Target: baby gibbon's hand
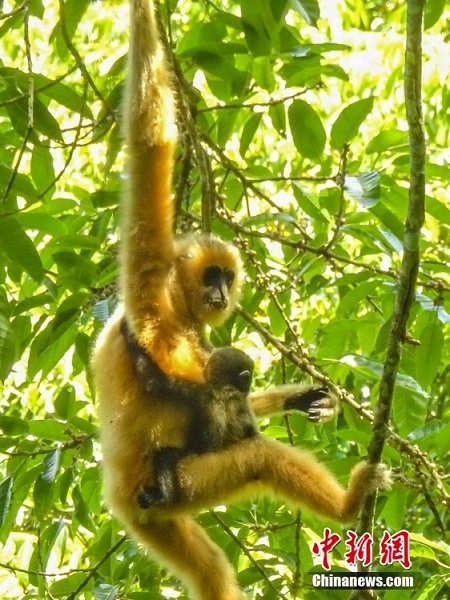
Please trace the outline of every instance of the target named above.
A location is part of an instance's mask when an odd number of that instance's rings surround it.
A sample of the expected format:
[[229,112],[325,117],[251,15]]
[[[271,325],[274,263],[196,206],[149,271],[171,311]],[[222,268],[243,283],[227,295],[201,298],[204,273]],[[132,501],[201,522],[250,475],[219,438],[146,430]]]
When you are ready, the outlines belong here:
[[326,387],[312,387],[311,389],[302,391],[294,394],[286,399],[285,406],[285,410],[296,410],[304,412],[308,414],[308,420],[315,423],[324,423],[333,419],[338,414],[338,398]]

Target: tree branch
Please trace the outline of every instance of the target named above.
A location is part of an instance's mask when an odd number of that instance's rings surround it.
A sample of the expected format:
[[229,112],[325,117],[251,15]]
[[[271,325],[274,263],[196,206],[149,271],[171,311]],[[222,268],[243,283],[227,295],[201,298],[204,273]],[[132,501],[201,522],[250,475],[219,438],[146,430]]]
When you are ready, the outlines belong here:
[[[403,257],[399,275],[396,300],[381,381],[378,403],[373,425],[373,434],[368,451],[368,460],[372,463],[380,462],[387,437],[395,384],[401,357],[402,346],[405,340],[407,323],[414,298],[420,260],[420,236],[424,218],[425,190],[425,163],[426,147],[422,116],[421,97],[422,27],[423,20],[424,0],[407,0],[407,18],[404,87],[406,112],[409,129],[410,159],[410,177],[409,200],[405,226],[405,234],[403,244]],[[375,512],[375,500],[372,495],[367,500],[360,519],[359,531],[371,531]],[[352,598],[359,598],[359,594],[353,594]]]

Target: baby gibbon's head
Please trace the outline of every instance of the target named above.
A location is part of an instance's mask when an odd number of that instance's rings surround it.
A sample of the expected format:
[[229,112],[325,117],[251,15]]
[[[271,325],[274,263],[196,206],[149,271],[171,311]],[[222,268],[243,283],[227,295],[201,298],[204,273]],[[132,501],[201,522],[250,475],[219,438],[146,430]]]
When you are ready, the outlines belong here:
[[253,360],[244,352],[234,347],[224,347],[220,348],[216,348],[211,354],[205,366],[205,381],[213,386],[221,388],[225,386],[233,388],[244,394],[248,394],[250,390],[254,368]]
[[[175,250],[176,255],[173,276],[175,280],[171,287],[175,292],[171,298],[175,310],[179,310],[182,303],[186,308],[187,316],[202,324],[219,325],[225,321],[233,311],[239,298],[243,275],[243,265],[237,249],[232,245],[213,236],[201,235],[177,239]],[[180,293],[183,298],[176,298]]]

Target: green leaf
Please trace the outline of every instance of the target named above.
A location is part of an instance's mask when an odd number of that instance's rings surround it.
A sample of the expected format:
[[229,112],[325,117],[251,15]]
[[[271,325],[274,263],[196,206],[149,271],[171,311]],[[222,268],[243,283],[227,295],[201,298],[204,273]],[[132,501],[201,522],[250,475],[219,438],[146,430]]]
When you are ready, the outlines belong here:
[[26,229],[35,229],[41,232],[54,236],[59,237],[67,235],[67,230],[62,220],[61,219],[57,219],[46,213],[39,211],[31,211],[27,212],[21,212],[16,218],[20,225]]
[[11,260],[20,264],[31,277],[38,283],[42,281],[43,275],[43,267],[38,253],[33,243],[15,218],[9,217],[0,217],[0,244]]
[[267,310],[267,314],[269,318],[270,322],[270,329],[273,334],[278,337],[283,335],[286,331],[286,323],[281,312],[275,302],[271,300],[268,305]]
[[271,52],[272,47],[270,31],[267,26],[264,18],[264,14],[268,9],[266,0],[240,0],[242,24],[247,44],[250,51],[255,57],[262,56],[268,56]]
[[49,419],[33,419],[29,421],[29,434],[41,440],[58,441],[62,442],[71,440],[71,438],[66,432],[66,423]]
[[444,334],[440,325],[436,322],[432,322],[425,327],[420,336],[420,345],[416,350],[415,362],[416,370],[416,378],[423,388],[427,388],[432,383],[439,371],[441,364],[443,348],[445,343]]
[[104,208],[118,205],[120,196],[119,192],[100,190],[91,194],[91,200],[94,207],[99,208]]
[[273,126],[277,131],[280,135],[285,136],[286,132],[286,115],[285,108],[283,104],[277,104],[269,107],[269,115]]
[[[72,39],[82,17],[90,4],[90,0],[65,0],[64,2],[65,20],[65,25],[69,39],[72,40]],[[64,60],[66,60],[69,50],[65,41],[61,33],[61,23],[59,22],[55,27],[50,37],[50,41],[56,40],[56,44],[60,57]]]
[[42,307],[54,304],[54,299],[51,295],[46,293],[38,294],[19,302],[15,305],[13,312],[13,317],[24,313],[27,313],[34,308],[38,307]]
[[381,518],[385,519],[390,528],[397,530],[403,529],[402,528],[404,521],[405,512],[407,508],[407,495],[403,489],[396,488],[391,491],[382,511]]
[[438,222],[443,223],[450,225],[450,208],[436,198],[430,196],[426,196],[425,200],[425,204],[426,212],[436,219]]
[[425,4],[424,17],[424,30],[428,29],[434,26],[438,21],[442,15],[444,11],[446,3],[446,0],[427,0]]
[[272,64],[269,58],[265,56],[261,57],[256,57],[253,62],[253,74],[257,85],[266,90],[270,92],[274,91],[276,86],[276,82]]
[[330,144],[335,149],[341,151],[345,145],[351,141],[358,133],[361,125],[373,108],[374,100],[374,96],[370,97],[354,102],[343,109],[335,121],[332,126]]
[[443,587],[448,583],[448,577],[444,577],[440,575],[433,575],[427,578],[424,582],[424,584],[419,591],[418,591],[413,595],[411,600],[434,600]]
[[367,145],[366,152],[368,154],[375,153],[380,154],[388,150],[397,149],[402,149],[408,146],[409,137],[408,132],[396,129],[390,129],[379,132]]
[[[53,598],[66,598],[74,592],[85,582],[86,578],[86,574],[82,573],[71,573],[56,581],[50,585],[49,590]],[[90,589],[92,584],[83,587],[83,591],[85,592]]]
[[43,463],[44,468],[41,474],[42,479],[47,483],[52,483],[55,481],[59,468],[61,453],[60,447],[59,447],[49,454],[45,456]]
[[5,521],[8,510],[11,502],[13,485],[13,478],[10,474],[0,482],[0,527],[2,527]]
[[95,600],[117,600],[119,597],[120,585],[111,585],[104,583],[99,583],[94,589],[94,596]]
[[407,437],[413,431],[423,426],[427,417],[428,399],[416,394],[412,394],[409,387],[402,387],[401,382],[401,378],[405,376],[401,374],[397,376],[397,385],[394,393],[393,410],[393,415],[396,428],[402,437]]
[[63,143],[64,141],[58,122],[48,109],[39,99],[35,97],[33,105],[34,117],[34,127],[50,139]]
[[271,223],[291,223],[295,221],[295,219],[293,216],[286,213],[275,213],[268,212],[256,215],[255,215],[242,220],[243,225],[248,226],[258,226]]
[[31,159],[31,175],[35,185],[38,190],[42,190],[47,189],[50,185],[54,186],[55,174],[53,162],[53,157],[48,147],[44,146],[36,146],[33,147]]
[[357,200],[359,204],[365,208],[369,208],[374,205],[380,200],[381,194],[379,182],[381,177],[377,171],[371,171],[369,172],[353,176],[347,175],[344,178],[344,184],[346,192],[352,197]]
[[73,89],[67,85],[61,82],[53,82],[49,79],[40,75],[35,76],[35,86],[40,87],[45,86],[45,90],[41,91],[40,93],[55,101],[62,106],[66,107],[71,111],[85,115],[88,118],[93,120],[94,117],[89,106],[86,102],[82,95],[79,94]]
[[[65,519],[62,518],[57,521],[50,524],[47,528],[40,532],[39,543],[36,547],[30,560],[29,568],[38,571],[43,568],[45,569],[55,545],[63,532],[65,527]],[[37,581],[33,584],[37,585]]]
[[317,26],[317,22],[320,17],[320,9],[319,4],[317,0],[292,0],[293,7],[305,20],[309,25]]
[[349,291],[342,296],[336,314],[339,319],[345,319],[350,314],[356,312],[361,301],[366,299],[367,297],[374,296],[382,291],[382,282],[377,279],[359,283],[359,285],[349,289]]
[[[362,356],[354,355],[348,355],[340,359],[340,362],[348,366],[353,370],[371,378],[369,379],[377,380],[381,379],[383,369],[383,365],[380,363],[366,358]],[[425,398],[428,398],[428,396],[418,383],[411,377],[405,374],[398,374],[396,380],[396,385],[407,390],[412,391]]]
[[243,129],[241,136],[240,142],[240,146],[239,150],[242,157],[244,157],[249,147],[260,124],[262,118],[262,114],[253,114],[247,121]]
[[37,192],[32,183],[30,178],[22,173],[15,173],[9,168],[0,164],[0,186],[5,188],[9,185],[12,178],[13,178],[13,183],[11,189],[11,195],[21,196],[27,200],[27,204],[30,204],[36,201]]
[[404,236],[404,225],[394,213],[382,202],[378,202],[374,205],[369,207],[370,212],[374,214],[379,220],[389,231],[395,235],[397,239],[399,244],[403,244],[402,243]]
[[19,436],[28,433],[29,428],[28,426],[28,422],[16,416],[8,415],[0,415],[0,429],[5,435],[12,436]]
[[59,417],[65,420],[69,420],[77,411],[73,409],[76,403],[75,391],[73,386],[67,383],[59,392],[57,396],[54,401],[55,409]]
[[317,161],[321,158],[325,147],[326,139],[326,133],[320,118],[316,112],[309,104],[302,100],[295,100],[289,108],[288,113],[290,128],[296,148],[304,157]]
[[46,517],[56,497],[56,487],[53,481],[48,482],[41,476],[36,479],[33,491],[34,515],[39,521],[43,521]]
[[12,329],[9,317],[9,312],[6,307],[0,306],[0,380],[3,381],[7,378],[14,363],[16,356],[16,352]]
[[320,204],[313,193],[303,187],[301,183],[294,181],[293,186],[294,195],[298,203],[300,209],[314,220],[321,222],[328,223],[329,221],[326,213],[320,209]]
[[91,517],[88,507],[78,486],[75,486],[73,489],[72,495],[75,506],[75,510],[74,515],[75,517],[81,525],[90,531],[96,532],[97,528],[94,522]]

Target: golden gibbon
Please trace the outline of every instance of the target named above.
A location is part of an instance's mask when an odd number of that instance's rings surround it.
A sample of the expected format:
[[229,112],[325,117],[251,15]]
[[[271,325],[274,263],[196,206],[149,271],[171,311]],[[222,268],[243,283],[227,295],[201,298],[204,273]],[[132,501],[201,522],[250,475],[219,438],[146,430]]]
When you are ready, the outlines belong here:
[[[124,131],[128,155],[128,181],[122,204],[120,267],[120,286],[123,303],[106,325],[97,342],[92,361],[96,385],[106,501],[134,538],[179,576],[195,600],[244,600],[234,572],[223,551],[213,543],[192,515],[203,509],[258,494],[278,496],[294,507],[306,507],[318,514],[344,523],[354,519],[365,497],[377,487],[388,484],[384,466],[362,462],[352,470],[347,490],[343,488],[331,473],[310,454],[260,435],[245,438],[216,451],[183,456],[176,465],[178,501],[141,507],[137,499],[143,488],[157,486],[153,460],[161,448],[183,448],[186,444],[190,415],[185,406],[157,390],[149,392],[137,376],[129,346],[121,329],[123,319],[141,347],[167,376],[199,383],[204,382],[204,369],[211,351],[204,334],[205,325],[220,325],[236,307],[243,276],[242,264],[237,249],[213,236],[202,235],[179,238],[173,236],[174,207],[171,198],[171,179],[177,134],[171,76],[158,31],[153,0],[131,0],[131,25],[128,70],[124,103]],[[336,399],[320,387],[290,385],[250,393],[249,399],[256,416],[297,408],[308,411],[308,401],[314,404],[311,415],[318,420],[335,411]]]

